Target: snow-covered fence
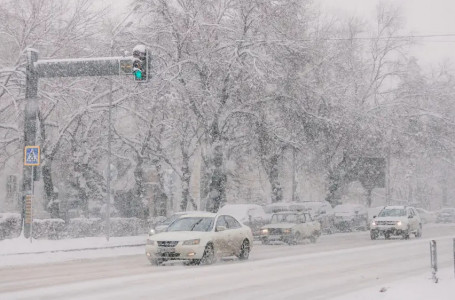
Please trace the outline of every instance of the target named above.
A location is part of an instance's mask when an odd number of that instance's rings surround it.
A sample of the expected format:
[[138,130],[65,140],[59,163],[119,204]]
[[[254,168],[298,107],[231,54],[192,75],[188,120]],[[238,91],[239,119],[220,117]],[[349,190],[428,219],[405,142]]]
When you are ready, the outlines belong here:
[[33,222],[33,227],[32,234],[33,238],[38,239],[49,239],[54,240],[62,238],[64,236],[65,224],[64,220],[60,219],[34,219]]
[[21,231],[21,215],[16,213],[1,213],[0,216],[0,240],[10,238],[14,238],[19,236]]

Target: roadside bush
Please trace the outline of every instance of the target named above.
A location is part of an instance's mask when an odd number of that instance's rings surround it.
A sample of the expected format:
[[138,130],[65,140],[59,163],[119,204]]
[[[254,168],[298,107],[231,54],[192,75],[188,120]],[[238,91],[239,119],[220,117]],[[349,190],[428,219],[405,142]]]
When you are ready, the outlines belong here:
[[110,218],[110,228],[111,236],[129,236],[141,234],[145,233],[145,222],[138,218]]
[[32,234],[34,239],[50,239],[52,240],[59,239],[65,235],[64,231],[65,229],[65,224],[64,220],[60,219],[34,219],[33,222]]
[[83,218],[77,218],[73,219],[70,219],[67,225],[66,232],[66,237],[71,238],[90,237],[103,236],[103,231],[102,220],[99,218],[89,218],[91,219]]
[[1,213],[0,216],[0,240],[11,238],[15,238],[19,236],[21,231],[21,215],[17,213]]

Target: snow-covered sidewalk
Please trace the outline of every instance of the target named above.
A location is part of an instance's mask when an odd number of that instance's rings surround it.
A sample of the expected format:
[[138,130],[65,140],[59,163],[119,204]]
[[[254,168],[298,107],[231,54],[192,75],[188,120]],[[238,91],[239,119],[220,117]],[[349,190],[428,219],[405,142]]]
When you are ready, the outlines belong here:
[[138,235],[140,236],[118,237],[110,237],[109,241],[107,241],[106,237],[91,237],[70,239],[54,240],[39,240],[33,239],[32,242],[28,239],[22,238],[0,240],[0,255],[5,256],[5,255],[39,253],[78,250],[92,250],[104,248],[113,248],[127,246],[140,246],[145,245],[147,235]]
[[64,261],[119,256],[141,254],[144,252],[144,247],[147,235],[138,235],[140,236],[118,237],[111,237],[108,242],[105,237],[91,237],[70,239],[54,240],[32,240],[23,238],[8,239],[0,241],[0,267],[8,266],[60,262]]
[[331,300],[395,300],[399,299],[426,300],[451,300],[455,299],[455,285],[454,268],[444,268],[438,272],[437,276],[440,280],[436,284],[431,278],[431,273],[418,275],[398,281],[393,282],[385,286],[378,286],[361,290],[339,297],[334,298]]

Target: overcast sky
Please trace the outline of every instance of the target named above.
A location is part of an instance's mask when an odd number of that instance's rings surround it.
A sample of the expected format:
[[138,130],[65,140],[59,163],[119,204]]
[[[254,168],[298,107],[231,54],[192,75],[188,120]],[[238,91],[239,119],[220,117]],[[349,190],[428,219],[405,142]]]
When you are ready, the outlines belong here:
[[[430,64],[436,65],[448,58],[455,62],[455,0],[389,0],[388,2],[401,7],[402,13],[406,22],[406,30],[415,35],[431,35],[454,34],[452,37],[444,37],[422,38],[418,39],[418,44],[413,51],[412,54],[417,57],[419,61],[426,66]],[[358,15],[373,19],[375,7],[379,1],[375,0],[314,0],[315,3],[321,3],[322,8],[325,8],[333,13],[345,13]]]
[[[435,35],[454,34],[452,37],[444,37],[422,38],[416,39],[418,44],[414,49],[411,54],[417,57],[420,63],[427,67],[431,64],[436,65],[449,58],[455,66],[455,0],[384,0],[401,8],[406,23],[405,30],[414,35]],[[316,5],[320,5],[323,11],[335,14],[356,15],[367,19],[373,20],[376,5],[378,4],[378,0],[313,0]],[[124,14],[128,13],[128,4],[133,0],[99,0],[98,4],[103,5],[110,6],[115,14]]]

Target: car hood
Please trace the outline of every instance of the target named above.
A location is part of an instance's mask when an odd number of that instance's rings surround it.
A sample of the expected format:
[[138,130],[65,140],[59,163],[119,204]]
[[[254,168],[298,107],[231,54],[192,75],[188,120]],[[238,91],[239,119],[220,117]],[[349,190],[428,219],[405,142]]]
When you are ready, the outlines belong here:
[[352,212],[335,212],[335,214],[334,212],[335,216],[353,217],[357,215],[356,214]]
[[408,221],[408,219],[405,215],[404,217],[377,217],[372,220],[377,221],[400,221],[405,222],[403,221]]
[[173,232],[166,232],[158,233],[150,237],[151,240],[158,241],[181,241],[195,239],[202,238],[206,237],[210,235],[210,232],[190,231],[175,231]]
[[295,226],[297,224],[291,223],[276,223],[272,224],[269,224],[262,227],[260,227],[264,229],[273,228],[291,228]]

